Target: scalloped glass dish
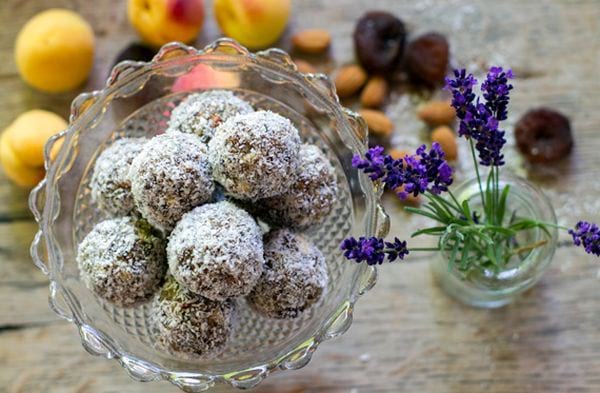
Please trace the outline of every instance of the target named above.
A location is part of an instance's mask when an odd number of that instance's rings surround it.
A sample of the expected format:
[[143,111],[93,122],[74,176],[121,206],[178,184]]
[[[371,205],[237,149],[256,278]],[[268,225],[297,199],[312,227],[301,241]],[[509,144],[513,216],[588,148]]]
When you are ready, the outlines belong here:
[[[46,158],[47,176],[31,193],[30,206],[40,227],[31,248],[34,263],[50,278],[50,305],[55,312],[78,327],[84,348],[92,354],[116,359],[133,378],[140,381],[167,380],[187,391],[202,391],[218,383],[226,383],[239,388],[253,387],[274,370],[296,369],[306,365],[320,343],[344,333],[351,324],[353,307],[358,298],[375,284],[376,268],[345,261],[338,247],[345,236],[386,236],[390,223],[380,204],[380,191],[363,175],[352,168],[351,159],[354,153],[364,153],[367,146],[366,125],[360,117],[340,105],[331,82],[322,74],[300,74],[287,54],[277,49],[252,54],[234,41],[221,39],[201,50],[174,43],[164,46],[150,63],[124,62],[115,67],[104,89],[81,95],[73,101],[69,128],[49,141],[46,147],[46,157],[57,141],[63,144],[54,163]],[[325,254],[331,279],[328,296],[299,319],[282,321],[263,318],[253,313],[239,300],[238,329],[224,353],[213,359],[196,361],[177,358],[154,348],[148,305],[127,309],[118,308],[95,297],[80,281],[75,256],[78,243],[92,227],[104,217],[90,199],[89,180],[96,157],[111,141],[124,136],[153,136],[164,131],[171,109],[189,92],[213,88],[227,88],[246,98],[257,108],[272,110],[290,118],[300,130],[303,140],[318,144],[329,156],[336,169],[340,188],[339,200],[325,223],[307,234]]]

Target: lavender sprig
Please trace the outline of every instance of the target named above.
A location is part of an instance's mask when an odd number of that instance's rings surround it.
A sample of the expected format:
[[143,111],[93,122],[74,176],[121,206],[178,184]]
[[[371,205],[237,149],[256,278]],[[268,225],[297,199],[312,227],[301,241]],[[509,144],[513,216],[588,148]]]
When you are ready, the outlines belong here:
[[427,191],[437,195],[444,191],[447,191],[453,180],[452,177],[453,171],[444,158],[444,153],[438,143],[434,143],[428,152],[425,145],[420,146],[417,150],[415,155],[411,155],[395,160],[390,156],[383,153],[383,147],[379,146],[369,149],[365,155],[364,159],[357,155],[353,157],[352,163],[355,168],[360,169],[373,180],[382,180],[386,188],[394,190],[404,185],[403,190],[397,194],[404,200],[411,194],[416,196]]
[[397,259],[403,259],[409,252],[406,245],[406,241],[402,241],[397,238],[394,239],[394,242],[386,242],[382,239],[375,237],[366,238],[361,236],[357,241],[353,236],[344,240],[339,248],[344,251],[344,255],[347,259],[356,261],[358,263],[365,262],[369,265],[382,264],[387,257],[388,261],[392,262]]
[[[505,71],[502,67],[491,67],[481,87],[482,97],[478,97],[473,90],[478,81],[463,69],[454,71],[454,78],[446,78],[446,87],[452,94],[452,104],[460,121],[458,133],[466,138],[470,143],[482,201],[482,212],[470,208],[468,200],[459,201],[448,188],[452,184],[453,171],[444,158],[444,154],[439,144],[434,143],[429,151],[422,144],[415,153],[396,160],[384,153],[384,148],[380,146],[369,149],[363,158],[357,155],[352,159],[352,165],[361,170],[373,180],[382,182],[386,188],[395,190],[401,187],[398,196],[403,199],[411,195],[425,194],[428,200],[426,208],[404,207],[407,211],[434,219],[439,225],[417,230],[411,236],[429,235],[438,237],[438,246],[433,248],[411,248],[410,251],[428,251],[441,250],[448,251],[450,256],[449,267],[457,264],[459,270],[467,274],[471,269],[500,271],[515,256],[546,244],[546,239],[534,243],[522,245],[516,240],[519,231],[542,227],[547,234],[547,228],[552,227],[567,230],[568,228],[527,218],[516,218],[507,225],[504,219],[510,185],[500,189],[499,166],[504,165],[502,150],[506,142],[504,131],[500,129],[499,123],[507,118],[509,94],[513,87],[508,81],[514,77],[510,69]],[[342,242],[341,247],[347,259],[372,265],[403,258],[410,253],[406,242],[395,237],[392,243],[376,237],[349,237]],[[585,221],[579,221],[573,229],[568,229],[576,246],[583,246],[587,253],[600,256],[600,228],[595,224]],[[478,165],[490,167],[484,193]],[[438,197],[443,192],[448,192],[450,199]]]
[[481,88],[483,92],[483,96],[486,101],[486,106],[493,114],[495,118],[499,121],[505,120],[507,117],[507,109],[509,101],[509,92],[513,89],[513,85],[508,83],[508,80],[514,77],[512,70],[504,71],[502,67],[491,67],[486,79],[482,84]]
[[511,70],[504,71],[502,67],[492,67],[489,72],[485,81],[482,85],[484,104],[474,94],[473,87],[477,84],[477,80],[463,69],[454,71],[455,78],[446,78],[446,89],[452,93],[452,105],[455,109],[460,122],[458,131],[459,135],[475,141],[475,147],[479,154],[479,164],[486,166],[504,166],[504,158],[501,151],[506,141],[504,137],[505,132],[499,129],[499,121],[506,119],[510,91],[514,87],[507,82],[514,77]]
[[583,246],[586,253],[600,256],[600,230],[597,225],[586,221],[580,221],[576,224],[575,228],[568,231],[573,237],[573,243],[577,246]]

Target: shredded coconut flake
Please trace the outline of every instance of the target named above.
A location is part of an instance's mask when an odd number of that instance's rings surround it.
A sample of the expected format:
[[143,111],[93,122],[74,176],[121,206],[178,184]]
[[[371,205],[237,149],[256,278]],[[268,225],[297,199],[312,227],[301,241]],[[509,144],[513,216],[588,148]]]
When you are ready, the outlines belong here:
[[189,96],[178,105],[172,112],[168,128],[166,132],[179,132],[195,134],[203,138],[204,142],[212,137],[216,128],[226,120],[240,114],[252,113],[254,110],[250,104],[227,90],[212,90],[204,92],[193,94]]
[[131,191],[131,184],[127,175],[133,159],[139,154],[147,140],[144,138],[124,138],[116,141],[99,155],[94,167],[94,171],[90,182],[92,199],[98,204],[99,208],[112,215],[117,216],[122,216],[130,214],[134,209],[134,203]]
[[170,272],[180,284],[190,291],[213,300],[220,300],[248,294],[262,273],[263,257],[263,247],[261,230],[253,218],[246,212],[230,202],[223,201],[216,203],[203,205],[184,215],[171,234],[167,249],[167,253]]
[[184,358],[210,358],[222,352],[231,336],[234,327],[235,315],[235,305],[234,301],[216,302],[194,294],[182,288],[173,278],[169,277],[153,304],[153,323],[157,332],[157,346]]
[[295,180],[299,162],[300,137],[298,131],[288,119],[270,111],[259,111],[248,114],[239,115],[226,121],[216,131],[209,144],[209,160],[213,169],[215,180],[222,184],[229,194],[236,198],[254,200],[279,195],[289,188]]
[[303,144],[300,150],[300,167],[296,181],[291,186],[285,193],[262,201],[259,205],[266,220],[272,224],[303,229],[323,222],[330,212],[336,200],[338,190],[334,168],[327,158],[316,145]]
[[325,259],[320,250],[304,237],[287,229],[279,229],[266,234],[264,246],[265,266],[262,276],[254,289],[247,298],[250,305],[258,312],[268,317],[281,319],[288,318],[296,318],[316,303],[327,292],[328,278]]
[[137,221],[130,217],[123,217],[104,221],[96,225],[92,231],[86,236],[79,246],[77,257],[77,261],[81,276],[86,286],[100,297],[119,306],[133,306],[148,300],[157,290],[166,270],[165,251],[165,245],[162,239],[154,234],[151,227],[143,221]]
[[136,206],[142,215],[154,226],[166,232],[172,229],[182,215],[197,206],[210,200],[214,189],[210,168],[207,157],[206,145],[196,135],[175,132],[154,137],[146,144],[141,152],[133,161],[128,175],[132,186],[132,192]]

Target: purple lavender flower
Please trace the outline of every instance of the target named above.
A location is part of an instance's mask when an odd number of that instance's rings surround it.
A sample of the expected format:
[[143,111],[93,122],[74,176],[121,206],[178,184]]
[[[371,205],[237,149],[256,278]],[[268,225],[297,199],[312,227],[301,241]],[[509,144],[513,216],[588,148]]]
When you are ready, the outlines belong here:
[[[457,117],[462,120],[469,113],[473,112],[473,104],[475,100],[475,95],[473,92],[473,87],[478,83],[471,73],[467,75],[465,69],[458,70],[454,70],[455,80],[447,77],[445,79],[446,84],[445,89],[450,91],[453,94],[452,105],[455,109]],[[467,135],[469,129],[459,129],[459,136]]]
[[382,239],[375,237],[366,238],[361,236],[358,240],[353,237],[349,237],[343,241],[340,247],[344,252],[344,255],[347,259],[356,261],[358,263],[365,262],[370,265],[382,264],[387,256],[389,262],[399,259],[403,259],[409,252],[406,246],[406,242],[395,238],[393,242],[386,242]]
[[340,247],[344,252],[345,257],[350,260],[354,260],[358,263],[366,261],[368,265],[382,264],[385,258],[384,247],[384,240],[374,237],[366,238],[361,236],[358,240],[353,237],[344,239]]
[[476,142],[475,147],[478,152],[480,165],[488,166],[499,166],[504,165],[504,157],[502,153],[502,149],[506,141],[504,137],[505,132],[498,128],[499,123],[487,106],[482,104],[478,104],[477,108],[479,115],[477,122],[478,128],[475,139]]
[[422,145],[417,149],[416,154],[407,156],[402,159],[394,160],[391,156],[383,154],[383,148],[379,146],[369,149],[364,159],[357,155],[353,157],[352,163],[354,167],[362,170],[373,180],[382,180],[387,188],[394,190],[401,186],[405,187],[397,194],[404,200],[411,194],[416,196],[427,191],[437,194],[448,190],[448,186],[452,183],[452,169],[445,160],[443,151],[438,143],[434,143],[430,151],[426,152],[426,146]]
[[377,146],[369,149],[365,154],[365,158],[363,160],[357,153],[352,160],[352,166],[363,171],[366,174],[374,181],[382,178],[386,175],[384,148],[381,146]]
[[482,83],[483,98],[485,98],[487,107],[493,114],[495,118],[499,121],[505,120],[507,117],[507,108],[509,101],[509,92],[513,89],[512,85],[508,83],[508,79],[513,79],[513,73],[511,69],[509,69],[505,72],[502,67],[491,67],[487,76],[486,81]]
[[405,256],[409,254],[406,241],[402,241],[396,237],[395,237],[393,242],[385,242],[386,250],[388,257],[388,261],[391,262],[395,261],[397,259],[403,260]]
[[406,156],[403,161],[403,165],[397,177],[400,180],[396,182],[389,188],[395,189],[401,186],[404,186],[401,191],[396,194],[404,200],[411,194],[415,196],[425,192],[428,186],[427,169],[425,165],[421,163],[418,154],[410,156]]
[[421,145],[416,152],[420,157],[420,162],[425,168],[427,181],[429,185],[429,189],[432,193],[437,195],[442,192],[447,191],[453,180],[452,177],[453,172],[452,169],[445,160],[445,154],[438,143],[434,142],[430,151],[426,153],[426,145]]
[[597,225],[586,221],[579,221],[576,225],[574,229],[569,230],[569,234],[572,235],[574,244],[577,246],[583,245],[586,253],[595,255],[600,257],[600,230]]
[[499,121],[506,119],[509,96],[509,91],[514,87],[507,82],[513,77],[512,70],[505,71],[500,67],[492,67],[487,76],[486,81],[482,84],[483,96],[485,103],[481,103],[472,91],[472,87],[478,83],[471,73],[467,75],[465,70],[455,70],[455,79],[446,78],[446,89],[450,90],[453,96],[452,105],[455,109],[460,120],[458,135],[473,139],[478,152],[480,165],[489,166],[499,166],[504,165],[504,158],[501,151],[506,142],[504,138],[505,132],[499,129]]

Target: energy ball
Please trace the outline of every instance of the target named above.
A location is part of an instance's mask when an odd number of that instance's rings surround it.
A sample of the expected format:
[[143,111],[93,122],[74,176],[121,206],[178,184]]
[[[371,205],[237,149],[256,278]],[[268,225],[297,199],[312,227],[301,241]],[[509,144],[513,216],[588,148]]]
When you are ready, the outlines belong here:
[[172,112],[169,122],[167,133],[175,131],[186,133],[195,134],[207,140],[213,136],[215,129],[225,121],[237,115],[250,113],[254,111],[251,105],[244,100],[234,95],[231,91],[225,90],[212,90],[201,93],[192,94],[182,101]]
[[262,235],[260,228],[251,215],[227,200],[216,203],[203,205],[184,215],[171,234],[167,248],[167,256],[170,272],[183,287],[192,292],[210,299],[218,301],[249,294],[261,275],[264,261]]
[[259,111],[236,116],[228,120],[218,127],[209,143],[209,160],[213,169],[213,175],[216,181],[222,184],[228,193],[235,198],[253,200],[274,196],[283,193],[294,183],[299,163],[299,152],[301,143],[298,131],[288,119],[270,111]]
[[143,138],[125,138],[116,141],[110,146],[102,152],[96,161],[93,174],[91,180],[91,196],[101,209],[115,216],[124,216],[130,214],[135,208],[133,197],[131,193],[131,183],[128,176],[129,169],[133,160],[141,151],[144,144],[148,141]]
[[259,313],[270,318],[283,319],[295,318],[315,304],[327,292],[328,276],[324,257],[318,248],[300,234],[295,233],[288,229],[279,229],[266,234],[264,241],[264,251],[265,263],[263,273],[259,281],[247,299],[251,307]]
[[263,200],[260,204],[263,218],[272,224],[303,229],[321,223],[330,213],[336,200],[338,189],[335,171],[331,163],[321,150],[315,145],[303,144],[300,150],[300,166],[296,180],[283,194]]
[[138,305],[151,298],[158,289],[166,270],[165,245],[161,238],[147,222],[128,217],[107,220],[99,223],[86,236],[80,244],[78,250],[77,261],[81,277],[86,286],[100,297],[116,305],[125,307]]
[[235,313],[235,303],[230,300],[223,302],[217,302],[194,294],[181,287],[174,278],[169,277],[153,302],[153,323],[157,336],[157,344],[169,352],[191,358],[197,357],[206,358],[213,357],[222,352],[231,336],[234,329]]
[[207,153],[206,146],[197,135],[175,132],[155,137],[146,143],[139,155],[133,161],[128,175],[131,182],[131,188],[136,207],[149,223],[165,232],[170,231],[183,215],[193,208],[210,200],[214,189]]

